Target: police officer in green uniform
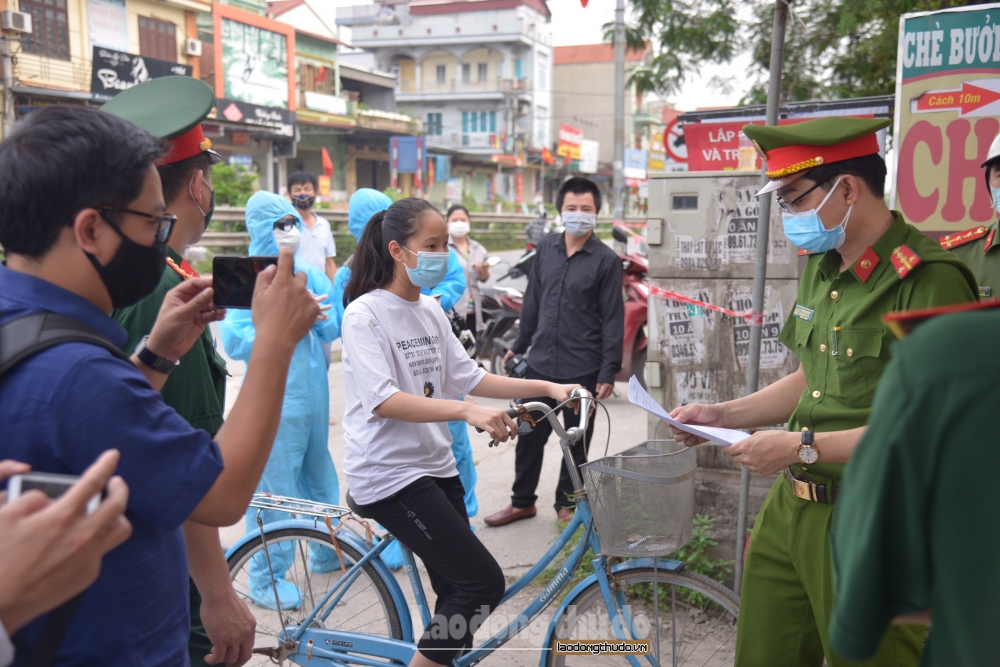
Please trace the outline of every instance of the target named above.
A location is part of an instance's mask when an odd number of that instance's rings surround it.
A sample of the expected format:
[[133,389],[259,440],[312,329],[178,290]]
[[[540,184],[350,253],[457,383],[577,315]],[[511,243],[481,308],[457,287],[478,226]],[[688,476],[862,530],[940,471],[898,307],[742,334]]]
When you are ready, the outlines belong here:
[[[978,281],[979,293],[981,297],[1000,297],[1000,240],[997,236],[997,220],[989,225],[982,225],[942,237],[940,242],[943,249],[950,250],[972,270]],[[985,177],[987,188],[991,195],[994,210],[1000,215],[1000,134],[991,143],[986,159],[981,166],[985,168]]]
[[1000,589],[1000,535],[991,523],[1000,512],[1000,495],[996,494],[995,472],[1000,464],[1000,449],[996,445],[996,411],[1000,394],[996,380],[1000,373],[1000,354],[995,343],[1000,336],[1000,300],[887,316],[887,324],[916,329],[896,345],[876,395],[867,432],[855,450],[845,475],[830,537],[837,598],[830,627],[830,642],[837,653],[861,661],[874,652],[887,625],[900,617],[933,620],[921,664],[926,667],[978,667],[997,664],[1000,653]]
[[[114,319],[130,334],[126,348],[132,350],[150,331],[168,291],[185,280],[198,275],[182,256],[185,247],[197,243],[208,226],[215,205],[211,179],[211,166],[221,160],[200,126],[216,103],[211,87],[196,79],[178,76],[150,80],[123,92],[104,105],[103,110],[135,123],[157,137],[168,140],[168,153],[158,168],[168,213],[178,217],[169,241],[167,266],[156,290],[137,304],[113,312]],[[233,589],[217,529],[190,521],[183,525],[189,561],[192,629],[189,650],[192,666],[207,665],[206,657],[212,654],[213,664],[246,662],[253,647],[255,619]],[[193,426],[215,435],[222,426],[227,372],[224,359],[218,354],[209,327],[181,360],[161,390],[164,400]]]
[[[765,157],[770,181],[759,194],[776,191],[787,237],[808,255],[795,305],[779,338],[800,360],[798,371],[747,397],[716,405],[690,404],[672,413],[681,422],[736,428],[752,428],[788,422],[787,431],[761,431],[723,450],[748,469],[763,475],[779,474],[755,523],[744,572],[736,652],[736,667],[820,667],[825,659],[829,667],[850,664],[833,652],[826,637],[834,601],[828,535],[844,465],[864,432],[877,383],[889,359],[893,337],[880,318],[887,312],[975,301],[977,284],[969,269],[884,205],[885,170],[875,133],[890,122],[877,119],[827,118],[779,127],[748,125],[743,130]],[[917,664],[925,629],[919,626],[892,626],[868,665],[901,666]],[[690,446],[701,441],[675,429],[675,439]]]

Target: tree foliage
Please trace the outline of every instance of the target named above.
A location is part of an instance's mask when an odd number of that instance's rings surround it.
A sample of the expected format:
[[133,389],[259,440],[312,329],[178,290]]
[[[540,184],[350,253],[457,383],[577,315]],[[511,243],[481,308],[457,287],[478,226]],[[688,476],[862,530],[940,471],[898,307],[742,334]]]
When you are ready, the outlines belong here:
[[[903,13],[935,10],[980,2],[952,2],[948,0],[790,0],[781,88],[783,101],[845,98],[894,93],[899,19]],[[651,62],[633,69],[629,78],[641,91],[669,95],[677,94],[686,79],[698,74],[703,64],[730,64],[742,53],[752,54],[752,71],[735,73],[709,82],[721,86],[749,79],[754,82],[742,103],[764,103],[766,96],[774,5],[773,0],[630,0],[631,24],[627,26],[626,40],[630,48],[647,41],[654,47]],[[613,31],[606,26],[605,39],[613,43]]]

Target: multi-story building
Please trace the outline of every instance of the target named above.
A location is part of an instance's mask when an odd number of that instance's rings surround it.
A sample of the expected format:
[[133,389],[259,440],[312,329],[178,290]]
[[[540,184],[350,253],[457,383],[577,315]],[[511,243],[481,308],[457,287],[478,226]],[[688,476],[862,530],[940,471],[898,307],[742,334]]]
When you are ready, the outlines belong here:
[[529,167],[528,154],[551,145],[552,78],[551,14],[544,0],[463,0],[439,3],[385,0],[379,4],[339,8],[336,23],[352,28],[351,44],[374,54],[378,69],[393,72],[397,77],[396,103],[399,110],[422,119],[429,151],[441,150],[451,156],[453,175],[465,179],[465,189],[483,201],[497,196],[509,201],[530,201],[541,181],[539,167]]
[[[33,30],[29,33],[10,33],[12,39],[14,112],[16,119],[39,107],[59,103],[98,105],[123,86],[127,86],[135,76],[152,76],[179,73],[198,75],[199,59],[188,50],[187,39],[198,37],[197,18],[201,12],[211,13],[211,0],[50,0],[0,0],[0,8],[31,14]],[[108,66],[101,57],[94,67],[94,55],[98,49],[148,59],[152,65],[139,67],[133,58],[131,68],[120,57],[110,56],[117,66]],[[92,81],[98,82],[98,88],[92,91]]]

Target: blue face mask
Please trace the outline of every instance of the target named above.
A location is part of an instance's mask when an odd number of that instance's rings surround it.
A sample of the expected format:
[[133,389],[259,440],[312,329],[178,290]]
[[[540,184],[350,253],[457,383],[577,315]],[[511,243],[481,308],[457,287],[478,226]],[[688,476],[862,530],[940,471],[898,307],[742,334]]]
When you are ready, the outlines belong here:
[[853,204],[849,208],[844,218],[840,224],[832,229],[826,229],[818,214],[839,184],[842,179],[838,179],[836,183],[817,208],[792,214],[782,212],[782,221],[785,234],[789,241],[799,248],[815,253],[823,252],[841,247],[846,239],[846,225],[852,210]]
[[1000,188],[995,187],[991,189],[993,201],[993,207],[996,212],[1000,215]]
[[432,288],[438,285],[446,276],[448,269],[450,257],[450,252],[419,252],[415,253],[404,246],[405,250],[417,256],[417,268],[405,267],[408,277],[415,286],[425,288]]

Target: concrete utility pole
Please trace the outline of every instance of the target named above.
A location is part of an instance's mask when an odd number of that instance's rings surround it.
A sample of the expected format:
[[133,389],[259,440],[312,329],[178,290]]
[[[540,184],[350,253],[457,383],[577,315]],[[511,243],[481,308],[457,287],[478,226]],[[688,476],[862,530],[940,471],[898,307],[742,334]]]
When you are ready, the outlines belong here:
[[[770,76],[766,109],[766,125],[777,125],[780,97],[785,35],[790,0],[776,0],[775,4],[769,70]],[[751,312],[761,314],[764,310],[764,304],[770,215],[773,196],[769,194],[760,199],[756,239],[756,250]],[[741,590],[743,570],[743,557],[746,534],[750,479],[750,471],[742,468],[735,549],[734,590],[739,596]],[[749,395],[757,391],[760,362],[762,332],[762,321],[751,322],[750,333],[746,394]],[[768,182],[764,165],[761,181],[761,188]]]
[[5,33],[0,36],[0,59],[2,59],[3,94],[3,116],[2,120],[3,138],[8,137],[15,121],[13,87],[13,67],[10,44],[10,39]]
[[624,0],[616,0],[614,31],[614,47],[615,65],[614,84],[615,88],[614,107],[613,197],[614,207],[614,221],[624,221],[625,215],[625,188],[623,171],[624,163],[624,141],[625,131],[624,127],[625,75],[625,47]]

